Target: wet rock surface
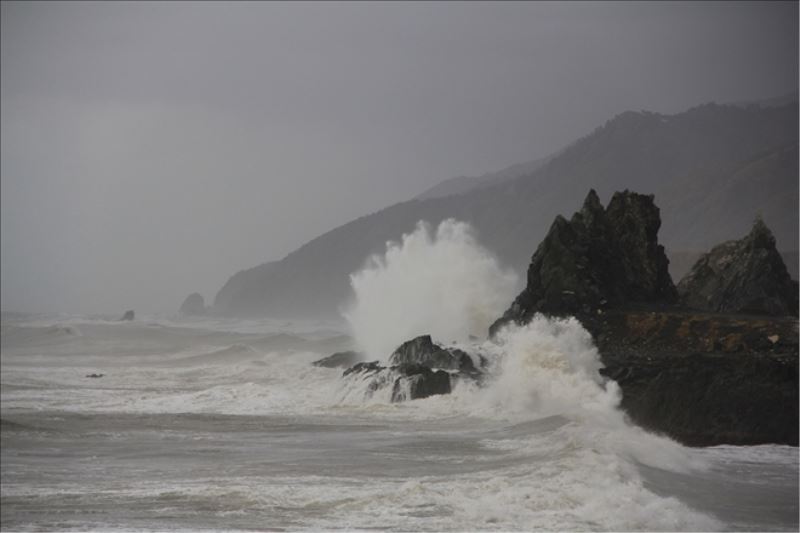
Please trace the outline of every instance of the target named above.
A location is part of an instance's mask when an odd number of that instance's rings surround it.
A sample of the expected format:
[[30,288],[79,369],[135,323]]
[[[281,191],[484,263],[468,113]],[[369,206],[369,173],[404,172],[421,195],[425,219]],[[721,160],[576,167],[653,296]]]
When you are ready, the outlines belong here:
[[[381,365],[379,361],[357,363],[344,371],[343,377],[356,376],[370,380],[367,390],[368,395],[386,387],[392,387],[391,402],[397,402],[425,398],[433,395],[450,393],[454,382],[459,379],[469,379],[480,381],[483,374],[475,365],[471,356],[462,350],[451,347],[444,347],[433,342],[429,335],[423,335],[407,341],[397,348],[390,357],[388,366]],[[479,365],[481,369],[486,363],[484,358],[478,354]]]
[[791,318],[749,317],[681,312],[662,313],[644,312],[611,312],[600,318],[584,317],[582,321],[595,337],[604,365],[601,374],[616,381],[622,389],[622,407],[634,423],[671,437],[687,445],[714,445],[725,444],[748,445],[772,443],[798,445],[798,323]]
[[626,191],[615,193],[605,210],[593,189],[585,199],[583,206],[569,221],[560,216],[556,217],[548,233],[533,255],[527,274],[527,285],[504,314],[490,329],[491,335],[508,322],[527,323],[536,312],[558,315],[563,315],[594,312],[598,309],[615,308],[644,304],[667,305],[677,301],[677,292],[668,272],[668,263],[663,246],[658,244],[657,234],[661,224],[659,212],[652,195],[644,195]]
[[470,376],[476,376],[480,373],[469,354],[457,348],[449,347],[443,347],[434,343],[429,335],[423,335],[407,341],[397,348],[390,358],[390,365],[396,365],[413,364],[420,365],[425,367],[453,371]]
[[678,285],[681,302],[687,307],[715,312],[767,314],[777,316],[798,314],[798,283],[792,279],[776,246],[775,237],[759,216],[748,235],[741,239],[722,243],[700,258]]
[[354,365],[358,362],[364,359],[364,354],[354,351],[344,351],[342,352],[337,352],[327,357],[312,362],[312,365],[319,367],[332,368],[348,368]]

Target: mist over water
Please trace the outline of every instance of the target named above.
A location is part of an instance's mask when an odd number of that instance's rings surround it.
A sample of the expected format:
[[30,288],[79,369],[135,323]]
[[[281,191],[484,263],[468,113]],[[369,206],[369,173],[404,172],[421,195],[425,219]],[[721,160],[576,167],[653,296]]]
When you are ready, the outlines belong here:
[[492,322],[499,317],[513,298],[518,287],[518,277],[513,271],[503,269],[491,253],[477,242],[468,224],[450,219],[441,222],[434,232],[428,223],[420,221],[413,232],[403,235],[400,243],[388,242],[385,254],[370,257],[363,269],[350,275],[355,301],[344,313],[358,346],[371,359],[386,359],[400,343],[422,334],[431,334],[434,338],[447,343],[452,341],[467,342],[470,336],[484,338]]

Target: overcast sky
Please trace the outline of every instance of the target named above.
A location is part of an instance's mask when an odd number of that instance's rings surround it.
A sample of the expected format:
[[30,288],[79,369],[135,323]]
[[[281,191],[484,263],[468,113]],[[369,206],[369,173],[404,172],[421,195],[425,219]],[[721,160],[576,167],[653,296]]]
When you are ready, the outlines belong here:
[[1,46],[2,307],[3,311],[174,312],[188,293],[199,290],[209,302],[231,273],[280,258],[308,240],[351,219],[413,196],[442,180],[457,175],[476,175],[549,154],[623,111],[644,109],[672,113],[709,101],[725,102],[766,98],[795,90],[798,78],[798,3],[627,3],[272,3],[150,2],[135,3],[3,2]]

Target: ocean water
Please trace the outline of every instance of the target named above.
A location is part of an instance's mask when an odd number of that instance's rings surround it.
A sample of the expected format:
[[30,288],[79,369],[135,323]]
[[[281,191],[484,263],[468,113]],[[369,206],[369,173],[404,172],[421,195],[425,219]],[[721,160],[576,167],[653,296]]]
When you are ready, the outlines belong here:
[[[326,322],[145,316],[123,323],[112,317],[3,315],[0,336],[0,520],[3,530],[179,530],[596,531],[798,530],[798,449],[782,446],[688,448],[630,425],[619,408],[620,388],[599,376],[600,358],[589,334],[574,319],[559,321],[538,317],[524,327],[505,328],[493,342],[483,338],[491,321],[501,314],[519,288],[519,277],[503,269],[474,239],[468,225],[446,220],[435,230],[422,224],[352,275],[353,298],[340,321]],[[460,381],[451,394],[392,404],[389,388],[373,390],[360,375],[342,376],[342,369],[315,368],[310,362],[342,349],[359,348],[371,359],[385,359],[402,342],[425,332],[490,361],[484,385]]]
[[613,383],[600,381],[596,353],[578,323],[543,320],[507,333],[498,344],[478,340],[464,346],[493,360],[492,379],[482,388],[460,383],[452,394],[392,405],[380,392],[369,395],[364,382],[341,378],[342,370],[313,367],[311,361],[353,344],[344,324],[199,319],[182,320],[147,317],[130,323],[83,316],[2,316],[2,432],[0,514],[3,530],[308,530],[353,529],[404,530],[798,530],[798,451],[784,446],[687,448],[629,425],[616,407],[619,393]]

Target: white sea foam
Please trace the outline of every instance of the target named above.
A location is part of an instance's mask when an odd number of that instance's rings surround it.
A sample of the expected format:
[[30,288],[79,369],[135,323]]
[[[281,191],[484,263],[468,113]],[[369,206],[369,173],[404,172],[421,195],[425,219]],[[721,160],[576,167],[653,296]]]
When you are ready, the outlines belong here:
[[363,269],[350,276],[355,298],[354,304],[344,313],[361,348],[372,359],[386,359],[399,344],[418,335],[428,333],[447,342],[468,340],[470,336],[484,337],[489,326],[502,312],[512,298],[517,285],[517,276],[511,271],[503,270],[495,258],[477,242],[467,224],[450,219],[442,222],[433,233],[427,224],[420,222],[412,233],[403,235],[400,243],[389,242],[385,254],[371,257]]

